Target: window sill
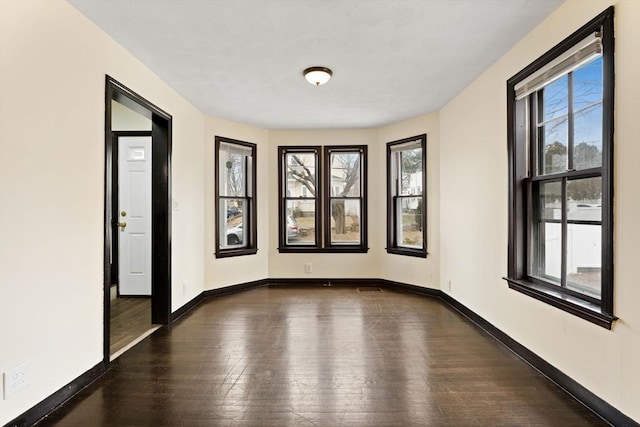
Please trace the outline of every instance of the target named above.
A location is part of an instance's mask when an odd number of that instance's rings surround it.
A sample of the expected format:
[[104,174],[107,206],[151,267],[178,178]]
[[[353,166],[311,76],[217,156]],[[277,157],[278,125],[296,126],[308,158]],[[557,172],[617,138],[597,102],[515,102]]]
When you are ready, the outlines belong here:
[[503,277],[509,284],[510,288],[548,304],[600,326],[610,330],[613,322],[617,317],[601,312],[600,306],[563,293],[525,280],[514,279]]
[[329,248],[307,247],[281,247],[277,249],[281,253],[367,253],[370,248],[354,247],[333,247]]
[[406,248],[386,248],[387,253],[392,254],[408,256],[424,258],[427,258],[428,253],[426,251],[420,250],[414,250]]
[[254,248],[246,249],[248,248],[243,248],[239,249],[222,250],[215,252],[215,258],[223,258],[256,254],[258,250]]

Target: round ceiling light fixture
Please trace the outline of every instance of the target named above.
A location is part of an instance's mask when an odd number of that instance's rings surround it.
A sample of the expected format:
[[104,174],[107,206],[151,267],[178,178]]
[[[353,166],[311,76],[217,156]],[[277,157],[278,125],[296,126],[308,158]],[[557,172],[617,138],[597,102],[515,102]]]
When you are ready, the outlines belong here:
[[329,68],[317,66],[313,66],[315,67],[310,67],[304,70],[303,74],[306,80],[310,83],[317,86],[324,84],[331,78],[332,72]]

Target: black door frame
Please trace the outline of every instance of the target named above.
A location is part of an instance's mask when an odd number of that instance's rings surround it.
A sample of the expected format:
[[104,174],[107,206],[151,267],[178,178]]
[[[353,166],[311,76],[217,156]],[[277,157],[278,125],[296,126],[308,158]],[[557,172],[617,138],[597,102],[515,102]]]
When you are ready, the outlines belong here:
[[110,288],[112,281],[112,272],[111,257],[115,224],[114,207],[117,203],[117,188],[114,188],[114,172],[117,168],[117,149],[114,145],[111,102],[114,100],[150,119],[152,123],[152,239],[152,323],[165,325],[170,323],[171,315],[171,167],[172,141],[172,116],[134,92],[114,79],[106,75],[105,96],[105,168],[104,233],[104,356],[103,363],[108,366],[110,359]]

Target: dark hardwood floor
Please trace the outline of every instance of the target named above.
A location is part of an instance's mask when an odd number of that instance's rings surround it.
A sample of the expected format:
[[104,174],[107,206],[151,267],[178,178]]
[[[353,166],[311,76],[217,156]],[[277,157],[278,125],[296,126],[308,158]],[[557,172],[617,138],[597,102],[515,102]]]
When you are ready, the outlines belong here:
[[154,327],[151,322],[151,298],[138,298],[116,297],[116,289],[114,285],[111,290],[110,322],[110,354],[113,355],[117,353],[139,337]]
[[37,425],[80,426],[417,426],[595,426],[607,424],[519,358],[438,299],[385,290],[381,292],[359,292],[354,288],[338,287],[264,288],[206,300],[171,326],[160,329],[113,362],[108,373]]

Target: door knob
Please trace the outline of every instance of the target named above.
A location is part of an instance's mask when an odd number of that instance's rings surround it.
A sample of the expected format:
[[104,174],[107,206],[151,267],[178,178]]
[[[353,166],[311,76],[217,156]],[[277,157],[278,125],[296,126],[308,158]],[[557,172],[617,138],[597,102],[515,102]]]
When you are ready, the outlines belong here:
[[118,221],[117,226],[123,229],[127,226],[127,223],[125,222],[119,222]]

